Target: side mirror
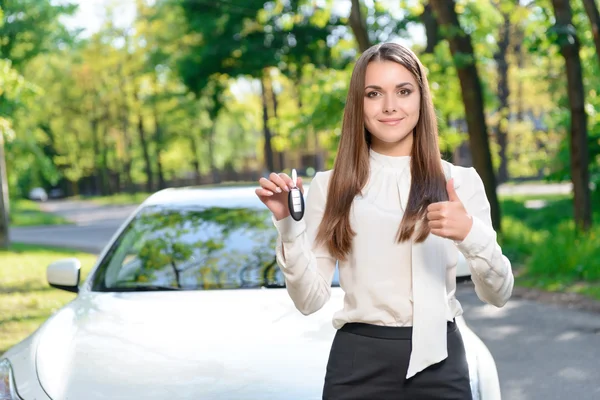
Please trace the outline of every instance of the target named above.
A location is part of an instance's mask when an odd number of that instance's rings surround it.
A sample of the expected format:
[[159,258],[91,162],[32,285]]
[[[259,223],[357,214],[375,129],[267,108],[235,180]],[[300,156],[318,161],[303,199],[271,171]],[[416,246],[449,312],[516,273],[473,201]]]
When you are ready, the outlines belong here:
[[79,285],[81,270],[81,262],[76,258],[68,258],[51,263],[47,268],[47,280],[50,286],[63,290],[78,293],[79,289],[78,285]]

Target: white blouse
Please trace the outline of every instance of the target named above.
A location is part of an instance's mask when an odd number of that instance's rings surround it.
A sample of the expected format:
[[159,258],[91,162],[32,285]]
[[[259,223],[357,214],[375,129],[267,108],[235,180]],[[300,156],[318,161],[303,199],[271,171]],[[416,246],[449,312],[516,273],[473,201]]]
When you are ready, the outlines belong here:
[[[511,296],[514,280],[509,260],[503,255],[491,223],[490,208],[481,179],[474,168],[457,167],[442,160],[447,179],[452,177],[457,194],[473,219],[471,231],[460,244],[431,234],[422,245],[409,242],[397,243],[395,239],[408,199],[410,188],[410,156],[396,157],[383,155],[370,150],[370,177],[362,193],[355,198],[350,213],[351,226],[356,233],[347,259],[338,263],[341,289],[345,292],[344,307],[333,315],[333,325],[337,330],[347,322],[359,322],[387,326],[413,326],[413,345],[407,378],[447,357],[446,322],[462,314],[462,308],[455,297],[458,251],[462,252],[468,262],[477,295],[481,300],[499,307],[503,306]],[[325,207],[330,171],[316,173],[306,197],[306,209],[304,218],[297,222],[290,217],[274,222],[279,234],[277,245],[277,261],[285,277],[288,292],[298,310],[307,315],[319,310],[329,299],[336,262],[324,245],[316,245],[315,238]]]

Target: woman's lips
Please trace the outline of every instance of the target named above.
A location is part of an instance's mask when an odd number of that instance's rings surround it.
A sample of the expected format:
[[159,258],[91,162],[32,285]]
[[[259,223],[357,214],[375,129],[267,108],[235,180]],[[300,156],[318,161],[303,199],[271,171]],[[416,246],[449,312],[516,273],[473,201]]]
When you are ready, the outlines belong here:
[[403,119],[404,118],[396,118],[392,119],[386,119],[378,120],[382,123],[387,124],[385,125],[395,126],[399,124]]

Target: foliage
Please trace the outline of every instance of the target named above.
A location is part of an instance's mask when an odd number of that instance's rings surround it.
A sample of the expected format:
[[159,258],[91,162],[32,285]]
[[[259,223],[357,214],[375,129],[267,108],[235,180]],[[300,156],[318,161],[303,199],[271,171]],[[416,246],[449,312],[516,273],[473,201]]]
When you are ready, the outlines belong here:
[[[587,234],[578,234],[574,227],[572,199],[563,195],[545,196],[509,197],[502,200],[505,229],[500,241],[503,251],[517,268],[524,267],[522,274],[526,279],[548,283],[562,281],[566,284],[583,281],[600,283],[600,254],[598,245],[600,216],[600,191],[596,190],[593,195],[594,228]],[[542,208],[535,208],[536,204]]]
[[40,204],[30,200],[18,199],[11,203],[10,212],[10,217],[11,225],[16,226],[30,226],[57,225],[68,224],[69,221],[57,215],[44,212],[40,209]]
[[[159,181],[199,183],[209,171],[261,171],[264,145],[262,103],[259,79],[267,79],[268,125],[272,133],[271,145],[278,153],[300,148],[310,151],[325,149],[331,163],[335,154],[350,73],[357,53],[345,10],[331,1],[248,1],[242,6],[227,2],[168,0],[148,1],[136,0],[137,18],[130,27],[117,27],[109,16],[99,31],[86,38],[67,32],[55,22],[57,16],[73,10],[70,6],[47,9],[46,1],[38,2],[45,11],[38,27],[28,13],[19,25],[12,22],[0,31],[14,43],[4,49],[13,53],[21,74],[35,95],[18,107],[6,108],[15,136],[8,153],[11,186],[15,195],[24,195],[32,186],[61,187],[69,194],[109,194],[120,191],[152,191],[159,187]],[[488,125],[507,125],[509,170],[512,177],[547,175],[555,180],[569,178],[565,128],[568,116],[560,55],[547,34],[553,21],[543,3],[518,4],[512,1],[462,0],[456,2],[462,25],[471,35],[483,84]],[[432,53],[424,54],[423,43],[415,39],[414,29],[423,29],[421,2],[401,2],[400,6],[376,0],[372,7],[362,6],[371,40],[409,41],[425,65],[439,118],[442,149],[448,155],[466,140],[465,116],[457,76],[446,41],[440,41]],[[589,25],[580,5],[574,8],[578,31],[583,44],[590,130],[591,169],[598,169],[598,107],[595,92],[599,75]],[[502,12],[509,14],[514,36],[507,56],[509,61],[510,113],[498,111],[495,55]],[[498,166],[498,146],[494,141],[491,146]],[[16,36],[11,33],[18,27],[29,34]],[[517,52],[518,37],[522,37],[522,52]],[[38,49],[37,53],[18,50],[25,48]]]

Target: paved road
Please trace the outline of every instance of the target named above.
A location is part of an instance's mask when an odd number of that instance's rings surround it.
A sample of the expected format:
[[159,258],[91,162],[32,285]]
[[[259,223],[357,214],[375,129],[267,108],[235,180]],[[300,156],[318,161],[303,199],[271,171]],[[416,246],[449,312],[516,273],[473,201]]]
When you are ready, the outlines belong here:
[[482,303],[476,296],[471,284],[459,285],[457,296],[463,306],[467,323],[489,348],[496,361],[501,382],[502,398],[506,400],[600,400],[600,314],[575,311],[562,307],[514,298],[504,307],[500,309]]
[[[458,297],[464,307],[466,321],[486,344],[496,359],[504,400],[600,400],[600,314],[580,312],[561,307],[514,298],[502,309],[484,305],[475,295],[471,284],[461,284],[458,289]],[[77,224],[72,226],[37,228],[16,228],[11,230],[12,241],[76,247],[93,252],[99,252],[123,220],[134,210],[135,206],[101,207],[89,203],[69,202],[49,202],[44,207],[72,220]],[[529,194],[533,189],[539,194],[548,193],[548,188],[532,188],[524,192]],[[513,192],[524,193],[522,188],[512,188]],[[566,189],[558,187],[550,193]]]
[[132,205],[124,206],[98,206],[91,202],[71,201],[47,201],[42,207],[45,211],[55,213],[73,222],[73,225],[38,227],[32,227],[12,228],[9,233],[12,242],[39,244],[73,248],[96,253],[100,252],[126,218],[138,207]]
[[572,190],[572,183],[551,183],[547,184],[543,183],[520,183],[518,184],[507,184],[499,185],[497,192],[500,195],[535,195],[558,194],[569,194]]

